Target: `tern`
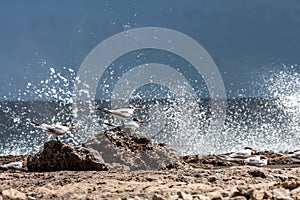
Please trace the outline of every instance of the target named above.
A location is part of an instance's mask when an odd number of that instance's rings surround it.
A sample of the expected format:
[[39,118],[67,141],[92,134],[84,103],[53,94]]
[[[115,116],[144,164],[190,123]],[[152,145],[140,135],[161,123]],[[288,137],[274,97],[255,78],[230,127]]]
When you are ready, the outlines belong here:
[[133,107],[134,106],[130,106],[126,108],[123,108],[112,110],[102,108],[98,107],[97,110],[99,110],[107,114],[122,120],[124,120],[132,117],[135,110],[141,110],[141,108]]
[[251,155],[251,156],[245,159],[244,162],[245,164],[249,165],[262,166],[266,166],[268,163],[268,158],[266,156],[262,155]]
[[[139,120],[135,118],[133,118],[132,121],[128,122],[126,122],[121,126],[119,126],[123,129],[137,130],[139,129],[139,125],[145,123],[143,120]],[[104,122],[104,124],[112,127],[117,127],[117,125],[115,125],[108,123]]]
[[235,152],[229,155],[230,158],[247,158],[256,153],[258,152],[250,147],[245,147],[244,149],[237,152]]
[[292,152],[288,152],[287,154],[284,154],[292,158],[300,159],[300,150],[296,150]]
[[56,137],[56,138],[58,142],[58,136],[61,136],[67,133],[69,130],[76,129],[74,126],[67,126],[56,124],[40,124],[35,122],[31,122],[31,124],[38,128],[42,129],[45,132]]

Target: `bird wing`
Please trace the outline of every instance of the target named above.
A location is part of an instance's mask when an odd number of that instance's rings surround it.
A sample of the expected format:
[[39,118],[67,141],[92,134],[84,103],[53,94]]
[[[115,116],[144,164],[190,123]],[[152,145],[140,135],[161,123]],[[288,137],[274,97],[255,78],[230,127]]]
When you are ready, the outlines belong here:
[[111,114],[111,111],[110,110],[98,107],[97,109],[107,114]]
[[249,156],[249,152],[245,150],[243,150],[239,152],[236,152],[232,154],[228,155],[231,157],[237,157],[244,158]]
[[110,110],[110,113],[115,116],[118,117],[124,118],[128,118],[132,116],[133,112],[131,112],[131,109],[118,109],[116,110]]
[[59,136],[65,134],[69,129],[68,127],[60,125],[49,125],[48,124],[47,129],[46,131],[51,134],[55,136]]
[[131,121],[131,122],[124,123],[124,127],[128,128],[137,129],[139,128],[139,125],[135,122]]

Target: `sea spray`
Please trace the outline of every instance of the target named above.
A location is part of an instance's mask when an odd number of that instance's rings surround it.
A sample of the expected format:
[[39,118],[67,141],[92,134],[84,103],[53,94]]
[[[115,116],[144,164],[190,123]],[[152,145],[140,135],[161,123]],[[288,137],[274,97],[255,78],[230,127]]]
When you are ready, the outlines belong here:
[[[142,90],[131,95],[129,99],[121,100],[119,96],[115,96],[119,103],[115,103],[110,100],[99,101],[92,99],[89,93],[89,86],[85,85],[80,94],[85,96],[87,100],[80,103],[84,109],[74,110],[72,106],[75,100],[72,92],[74,81],[81,81],[75,78],[74,70],[66,68],[61,71],[51,68],[49,72],[49,78],[35,82],[29,82],[24,91],[18,91],[20,101],[15,102],[7,101],[2,101],[0,105],[1,118],[0,149],[1,155],[14,154],[25,154],[39,150],[45,142],[53,138],[29,125],[31,120],[45,123],[72,123],[78,127],[78,131],[69,133],[61,138],[62,142],[77,145],[94,135],[108,128],[103,125],[104,120],[120,123],[114,119],[96,110],[97,106],[112,108],[132,104],[143,108],[142,112],[136,112],[135,116],[146,121],[145,125],[140,128],[149,138],[156,142],[164,142],[179,150],[182,154],[221,153],[232,151],[248,146],[262,150],[266,149],[276,151],[297,149],[299,141],[299,116],[300,106],[299,101],[300,95],[299,91],[300,77],[296,71],[281,70],[263,74],[252,84],[257,84],[258,92],[266,95],[259,98],[237,98],[227,99],[227,109],[224,130],[217,138],[211,136],[208,130],[211,122],[211,99],[191,98],[187,92],[183,83],[182,88],[176,87],[178,96],[167,91],[163,94],[156,89],[146,92]],[[90,124],[83,123],[93,112],[93,119]],[[167,82],[162,81],[161,84],[167,86]],[[33,99],[33,101],[25,101],[25,99]],[[110,86],[105,88],[110,91]]]
[[[1,143],[0,148],[0,155],[15,154],[24,154],[36,151],[42,146],[45,141],[52,139],[49,135],[44,133],[40,130],[34,129],[30,122],[35,121],[39,123],[61,123],[70,124],[72,120],[71,106],[72,102],[72,87],[75,74],[73,69],[64,67],[61,71],[56,71],[52,66],[49,70],[49,77],[43,80],[39,80],[38,82],[28,82],[24,90],[18,89],[18,101],[11,101],[7,100],[1,102],[0,112],[2,112],[1,121],[0,125],[2,129],[0,136]],[[68,137],[72,139],[63,138],[62,141],[72,141],[73,136],[71,132]]]

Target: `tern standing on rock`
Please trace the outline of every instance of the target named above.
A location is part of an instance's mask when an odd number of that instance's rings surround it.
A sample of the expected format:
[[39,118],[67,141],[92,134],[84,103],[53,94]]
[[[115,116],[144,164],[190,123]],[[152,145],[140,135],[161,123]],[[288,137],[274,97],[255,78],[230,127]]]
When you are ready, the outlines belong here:
[[56,137],[56,138],[58,142],[58,136],[61,136],[67,133],[69,130],[76,129],[74,126],[67,126],[56,124],[40,124],[35,122],[31,122],[31,124],[38,128],[42,129],[45,132]]
[[126,108],[123,108],[112,110],[102,108],[98,107],[97,110],[99,110],[107,114],[119,119],[123,120],[128,119],[132,117],[135,110],[141,110],[141,108],[133,107],[134,106],[130,106]]

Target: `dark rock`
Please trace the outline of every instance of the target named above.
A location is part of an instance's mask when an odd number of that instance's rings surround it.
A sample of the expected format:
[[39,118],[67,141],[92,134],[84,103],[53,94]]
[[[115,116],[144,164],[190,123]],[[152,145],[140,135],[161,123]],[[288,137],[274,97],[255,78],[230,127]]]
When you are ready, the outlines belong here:
[[265,178],[267,177],[265,173],[263,171],[257,170],[249,170],[248,173],[254,177],[258,177]]
[[238,186],[237,188],[237,192],[236,190],[232,195],[231,198],[235,197],[239,197],[243,196],[247,198],[245,199],[250,199],[251,197],[252,195],[253,197],[253,192],[254,190],[250,187]]
[[208,177],[208,181],[210,182],[214,182],[218,179],[216,177],[212,176],[213,177]]
[[265,157],[269,158],[268,163],[268,165],[282,165],[295,164],[299,164],[300,162],[299,160],[298,162],[291,158],[285,155],[280,154],[276,153],[275,153],[272,151],[263,151],[265,152],[261,152],[261,154],[267,156]]
[[101,155],[103,159],[106,163],[110,163],[116,168],[135,171],[136,170],[156,170],[165,168],[175,163],[180,160],[180,156],[177,151],[165,145],[153,143],[143,134],[138,131],[125,130],[118,127],[113,129],[105,131],[96,135],[90,140],[83,144],[83,146],[97,150]]
[[217,156],[213,155],[190,155],[186,156],[183,156],[182,158],[184,161],[192,166],[197,167],[201,167],[204,165],[211,165],[216,167],[217,166],[231,166],[235,165],[233,163],[226,160],[221,159]]
[[97,151],[83,147],[74,147],[63,143],[59,141],[53,141],[48,142],[44,144],[44,149],[39,152],[32,155],[28,155],[27,164],[28,171],[48,171],[71,170],[84,170],[82,171],[91,170],[108,170],[110,166],[105,163],[100,155]]

